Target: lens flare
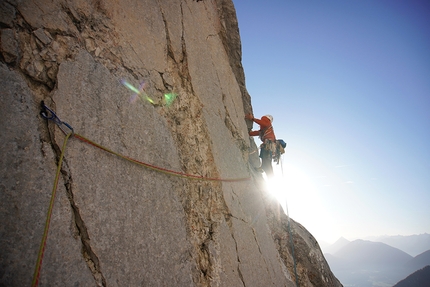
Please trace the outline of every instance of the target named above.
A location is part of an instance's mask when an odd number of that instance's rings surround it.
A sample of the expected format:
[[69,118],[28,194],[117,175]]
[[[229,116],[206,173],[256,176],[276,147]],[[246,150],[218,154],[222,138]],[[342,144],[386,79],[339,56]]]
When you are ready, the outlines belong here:
[[176,98],[177,95],[175,93],[171,92],[172,93],[168,93],[164,95],[164,98],[165,106],[169,107],[173,102]]
[[[133,94],[130,98],[130,103],[134,103],[137,100],[138,96],[144,101],[145,100],[149,102],[153,105],[160,105],[160,103],[157,104],[153,99],[149,97],[147,93],[145,92],[146,86],[146,82],[142,81],[139,86],[138,88],[137,88],[128,82],[124,79],[123,79],[119,82],[134,93]],[[164,94],[164,98],[162,104],[164,106],[168,107],[173,103],[177,96],[175,93],[171,92],[169,93]]]
[[121,83],[126,87],[137,94],[140,94],[141,92],[140,90],[136,88],[125,80],[121,80]]
[[123,79],[119,82],[134,93],[130,98],[130,102],[133,103],[136,101],[138,95],[142,100],[146,100],[149,102],[154,105],[155,103],[145,92],[144,90],[146,86],[146,84],[145,82],[141,82],[139,86],[139,88],[134,87],[134,86],[126,81],[126,80]]
[[142,81],[139,86],[139,89],[138,89],[140,93],[136,93],[130,98],[130,102],[133,103],[136,101],[137,97],[137,95],[140,95],[142,98],[142,93],[146,85],[147,84],[143,81]]

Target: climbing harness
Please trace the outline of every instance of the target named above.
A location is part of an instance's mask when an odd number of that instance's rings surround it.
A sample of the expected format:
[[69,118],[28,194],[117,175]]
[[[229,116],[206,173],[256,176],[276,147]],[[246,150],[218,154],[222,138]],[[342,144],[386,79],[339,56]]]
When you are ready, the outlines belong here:
[[265,140],[269,134],[274,133],[273,128],[273,126],[271,125],[267,127],[261,130],[260,129],[259,136],[260,140],[264,142],[265,142]]
[[[274,163],[275,161],[278,165],[279,164],[281,157],[285,152],[284,148],[286,147],[286,143],[281,139],[274,142],[268,139],[267,139],[260,145],[260,149],[266,151],[270,154],[268,155]],[[264,153],[260,153],[260,157],[262,158]]]
[[[288,220],[287,228],[288,228],[289,235],[292,251],[293,260],[294,266],[295,279],[296,283],[296,287],[299,287],[299,283],[298,280],[296,262],[295,255],[293,238],[292,234],[290,218],[288,208],[287,200],[285,200],[285,204]],[[281,159],[281,168],[282,178],[284,177],[283,162]]]
[[[54,203],[58,185],[63,160],[68,140],[72,137],[78,139],[82,142],[89,144],[102,150],[117,156],[128,161],[153,170],[166,174],[189,179],[207,181],[230,182],[234,182],[247,181],[251,179],[251,177],[234,178],[230,179],[222,178],[207,177],[185,173],[167,169],[146,163],[129,157],[113,151],[85,137],[75,133],[73,129],[70,125],[59,118],[52,109],[50,109],[42,100],[41,105],[41,110],[40,114],[44,119],[53,121],[61,130],[66,136],[63,142],[54,182],[49,206],[43,234],[39,250],[32,282],[32,287],[38,286],[44,253],[46,246],[47,239],[52,213]],[[65,130],[69,128],[69,133]]]

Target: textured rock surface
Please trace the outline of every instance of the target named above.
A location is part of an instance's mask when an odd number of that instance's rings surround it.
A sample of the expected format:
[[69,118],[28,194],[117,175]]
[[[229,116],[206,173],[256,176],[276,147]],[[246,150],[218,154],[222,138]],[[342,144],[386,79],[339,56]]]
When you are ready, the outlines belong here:
[[[273,216],[279,205],[271,201],[257,184],[261,179],[252,169],[258,159],[255,143],[249,141],[244,114],[252,110],[241,64],[240,39],[233,3],[229,0],[197,1],[147,1],[128,0],[120,1],[17,1],[9,0],[0,2],[0,74],[1,144],[0,177],[0,286],[27,286],[31,284],[57,166],[65,136],[52,121],[46,122],[39,114],[42,100],[80,135],[126,156],[167,169],[204,177],[219,178],[239,178],[253,176],[254,180],[231,182],[198,180],[173,176],[134,164],[71,136],[66,147],[40,277],[40,286],[295,286],[294,270],[285,227],[286,218]],[[305,229],[295,223],[293,230],[301,286],[341,286],[330,271],[314,239]],[[143,97],[134,102],[129,100],[133,93],[121,84],[121,78],[136,86],[145,81],[144,91],[153,99],[153,105]],[[163,102],[164,94],[173,92],[178,96],[170,106]]]
[[266,213],[273,238],[275,241],[277,249],[284,263],[289,269],[293,277],[293,281],[296,282],[295,274],[297,273],[298,281],[298,286],[342,286],[338,279],[333,275],[323,254],[316,240],[302,225],[287,217],[281,210],[280,206],[268,197],[262,196],[266,202]]

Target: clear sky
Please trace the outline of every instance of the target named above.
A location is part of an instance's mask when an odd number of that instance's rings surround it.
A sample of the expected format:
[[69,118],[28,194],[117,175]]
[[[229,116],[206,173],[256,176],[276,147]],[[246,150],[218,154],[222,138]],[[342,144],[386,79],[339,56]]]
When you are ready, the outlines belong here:
[[255,118],[267,114],[273,115],[276,136],[286,141],[288,145],[283,161],[283,196],[287,199],[290,216],[302,224],[320,241],[333,242],[341,236],[351,240],[368,236],[430,233],[430,1],[396,0],[301,1],[283,0],[260,1],[254,0],[233,0],[238,17],[242,48],[242,59],[248,92],[250,92]]

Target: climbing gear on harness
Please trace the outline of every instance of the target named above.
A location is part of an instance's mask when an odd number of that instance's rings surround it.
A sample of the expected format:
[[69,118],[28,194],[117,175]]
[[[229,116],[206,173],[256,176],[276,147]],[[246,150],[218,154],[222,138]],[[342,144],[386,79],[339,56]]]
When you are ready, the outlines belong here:
[[285,150],[284,150],[287,144],[281,139],[277,140],[276,141],[275,146],[275,150],[273,154],[273,161],[279,164],[281,156],[281,155],[285,153]]
[[[274,156],[273,155],[276,151],[276,147],[275,143],[268,139],[267,139],[260,145],[260,149],[263,150],[265,150],[269,152],[270,153],[270,157]],[[261,158],[261,154],[260,152],[260,156]]]
[[48,120],[52,120],[61,130],[65,135],[69,134],[63,129],[63,125],[67,127],[71,132],[72,134],[74,133],[73,129],[68,123],[61,121],[54,111],[52,111],[49,107],[45,105],[44,101],[41,101],[41,110],[40,115],[44,118]]

